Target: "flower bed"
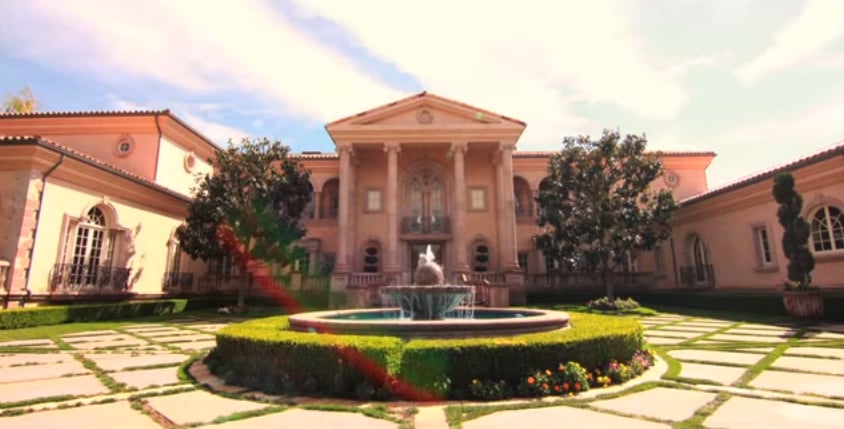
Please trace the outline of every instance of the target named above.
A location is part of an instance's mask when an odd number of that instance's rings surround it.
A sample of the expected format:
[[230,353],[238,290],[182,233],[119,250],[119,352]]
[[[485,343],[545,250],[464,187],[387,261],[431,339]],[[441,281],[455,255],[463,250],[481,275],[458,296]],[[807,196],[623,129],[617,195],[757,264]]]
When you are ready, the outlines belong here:
[[[217,347],[207,359],[210,369],[231,384],[241,385],[271,393],[308,394],[366,399],[403,398],[407,399],[468,398],[492,399],[498,396],[533,396],[535,391],[517,388],[526,382],[526,376],[542,368],[559,368],[560,364],[574,372],[573,362],[584,368],[604,368],[616,362],[629,362],[642,346],[642,329],[635,319],[576,313],[571,315],[572,329],[505,337],[454,339],[419,339],[407,341],[389,336],[335,335],[288,331],[287,317],[266,318],[229,326],[217,333]],[[579,382],[582,387],[590,383],[586,378],[565,379],[571,389]],[[501,394],[484,394],[497,389]]]

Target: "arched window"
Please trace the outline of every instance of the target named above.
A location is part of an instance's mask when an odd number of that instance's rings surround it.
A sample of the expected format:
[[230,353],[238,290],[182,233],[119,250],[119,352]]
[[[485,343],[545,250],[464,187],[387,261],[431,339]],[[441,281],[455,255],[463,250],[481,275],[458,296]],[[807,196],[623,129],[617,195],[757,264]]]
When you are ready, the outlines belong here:
[[102,279],[102,271],[107,271],[111,266],[114,253],[116,233],[110,230],[104,213],[98,206],[90,209],[85,217],[80,220],[76,227],[69,264],[70,283],[74,285],[97,285]]
[[699,236],[695,236],[692,241],[692,259],[694,271],[694,281],[697,283],[709,283],[711,280],[711,268],[709,264],[707,252],[703,242]]
[[815,252],[822,252],[844,250],[844,214],[839,208],[832,206],[823,206],[816,210],[811,217],[811,233],[812,247]]
[[335,178],[326,181],[322,188],[322,191],[320,195],[320,218],[325,219],[337,219],[339,208],[339,180]]
[[528,182],[521,177],[517,176],[513,178],[514,200],[514,209],[517,218],[529,218],[534,214],[532,209],[533,203],[530,188]]
[[447,231],[446,206],[444,185],[440,177],[431,177],[431,173],[426,171],[412,177],[406,185],[406,212],[408,217],[404,220],[406,226],[402,228],[408,232],[415,233],[439,233]]
[[410,198],[411,231],[416,232],[420,232],[421,230],[423,221],[422,216],[422,187],[420,181],[417,179],[413,179],[410,186],[411,193]]

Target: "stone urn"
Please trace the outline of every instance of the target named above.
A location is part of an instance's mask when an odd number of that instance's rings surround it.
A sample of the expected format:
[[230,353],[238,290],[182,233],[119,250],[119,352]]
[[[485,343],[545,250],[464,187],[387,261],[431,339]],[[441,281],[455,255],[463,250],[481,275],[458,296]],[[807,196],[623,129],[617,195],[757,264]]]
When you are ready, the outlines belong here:
[[821,318],[824,313],[824,304],[820,289],[810,289],[808,290],[789,290],[783,291],[783,302],[787,312],[791,316],[799,319],[808,320],[816,320]]

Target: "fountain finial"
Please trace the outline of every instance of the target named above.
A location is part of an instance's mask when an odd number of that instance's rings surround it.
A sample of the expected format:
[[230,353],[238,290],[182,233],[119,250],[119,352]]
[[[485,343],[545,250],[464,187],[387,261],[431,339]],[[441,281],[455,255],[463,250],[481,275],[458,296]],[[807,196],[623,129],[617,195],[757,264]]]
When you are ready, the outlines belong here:
[[426,246],[426,253],[419,253],[419,260],[415,275],[415,284],[421,286],[427,286],[444,285],[444,276],[441,268],[435,261],[435,257],[430,244]]

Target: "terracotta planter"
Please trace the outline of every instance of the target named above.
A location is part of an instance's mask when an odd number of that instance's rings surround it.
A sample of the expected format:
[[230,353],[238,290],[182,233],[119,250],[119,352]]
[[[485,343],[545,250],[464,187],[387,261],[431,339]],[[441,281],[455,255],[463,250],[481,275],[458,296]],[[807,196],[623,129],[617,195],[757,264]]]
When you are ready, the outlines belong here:
[[820,319],[824,312],[824,305],[822,296],[820,290],[810,290],[806,291],[783,291],[783,303],[789,315],[801,319]]

